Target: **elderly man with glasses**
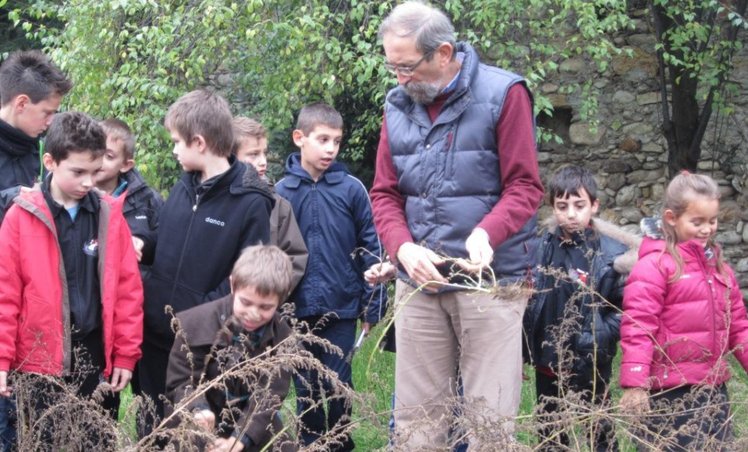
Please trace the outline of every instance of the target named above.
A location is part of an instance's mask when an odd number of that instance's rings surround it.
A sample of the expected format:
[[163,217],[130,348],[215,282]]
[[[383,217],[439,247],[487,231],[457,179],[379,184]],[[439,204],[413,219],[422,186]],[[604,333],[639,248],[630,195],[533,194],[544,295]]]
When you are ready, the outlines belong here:
[[[464,431],[472,450],[484,450],[512,440],[512,419],[518,412],[522,379],[521,323],[529,292],[522,288],[534,263],[536,212],[544,194],[538,168],[531,96],[524,80],[518,75],[480,63],[477,52],[467,43],[456,42],[453,26],[443,12],[419,2],[407,2],[396,7],[383,22],[379,32],[386,58],[385,68],[397,77],[398,85],[387,96],[371,196],[376,227],[387,250],[400,269],[396,289],[396,319],[395,445],[412,450],[446,450],[455,414],[491,422],[482,432]],[[473,290],[479,275],[494,284],[485,291]],[[463,401],[450,406],[449,400]]]

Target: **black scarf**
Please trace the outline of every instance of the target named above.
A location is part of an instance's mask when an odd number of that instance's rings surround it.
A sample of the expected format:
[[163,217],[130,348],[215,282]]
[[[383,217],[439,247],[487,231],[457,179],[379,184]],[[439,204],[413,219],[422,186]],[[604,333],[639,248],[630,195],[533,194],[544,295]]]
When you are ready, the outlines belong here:
[[12,157],[22,157],[30,153],[36,154],[39,150],[39,143],[38,139],[29,136],[19,129],[14,127],[0,119],[0,150]]

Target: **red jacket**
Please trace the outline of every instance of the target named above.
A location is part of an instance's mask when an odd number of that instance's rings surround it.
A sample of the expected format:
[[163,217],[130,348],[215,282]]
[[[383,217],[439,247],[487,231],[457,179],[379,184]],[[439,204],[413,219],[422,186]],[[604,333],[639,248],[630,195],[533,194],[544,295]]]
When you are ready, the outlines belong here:
[[[0,371],[16,370],[61,376],[70,373],[71,357],[71,337],[69,303],[63,263],[53,218],[40,190],[17,197],[0,227],[0,338]],[[132,370],[141,355],[140,347],[143,333],[143,303],[142,284],[129,229],[122,215],[122,196],[118,201],[104,195],[101,199],[99,215],[99,274],[102,297],[103,337],[106,365],[104,373],[107,378],[115,367]]]
[[670,388],[688,384],[721,384],[730,377],[726,356],[733,353],[744,368],[748,370],[748,321],[741,293],[733,272],[725,265],[726,275],[720,274],[715,265],[715,258],[707,258],[703,247],[694,240],[677,245],[684,262],[682,275],[673,283],[668,282],[675,272],[675,263],[671,255],[665,252],[665,241],[644,238],[639,253],[640,259],[634,267],[627,281],[624,293],[624,313],[621,325],[621,344],[623,352],[620,381],[622,387],[638,387],[654,389]]

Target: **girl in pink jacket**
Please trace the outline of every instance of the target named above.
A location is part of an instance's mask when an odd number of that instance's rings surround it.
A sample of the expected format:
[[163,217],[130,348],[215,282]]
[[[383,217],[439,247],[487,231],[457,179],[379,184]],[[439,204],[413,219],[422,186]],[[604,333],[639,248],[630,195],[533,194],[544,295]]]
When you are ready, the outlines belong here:
[[720,248],[714,241],[718,221],[720,192],[716,183],[707,176],[684,172],[673,179],[666,189],[661,222],[652,231],[644,238],[639,251],[639,259],[627,281],[623,301],[624,313],[621,325],[621,344],[623,352],[620,379],[624,392],[621,402],[622,408],[637,413],[646,413],[644,435],[638,435],[645,447],[660,450],[720,450],[730,437],[729,412],[725,383],[730,376],[726,357],[733,353],[744,369],[748,369],[748,323],[745,306],[734,273],[723,259]]

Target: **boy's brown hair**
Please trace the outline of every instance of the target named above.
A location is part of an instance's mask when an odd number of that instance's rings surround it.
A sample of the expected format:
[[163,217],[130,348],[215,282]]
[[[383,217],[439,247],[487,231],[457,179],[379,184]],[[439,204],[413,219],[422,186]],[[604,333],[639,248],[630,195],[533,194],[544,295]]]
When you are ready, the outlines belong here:
[[79,112],[66,112],[56,114],[47,132],[45,143],[45,152],[51,155],[55,162],[59,163],[67,159],[70,153],[89,152],[92,159],[105,155],[106,148],[106,134],[98,122],[86,114]]
[[281,302],[288,296],[291,289],[292,265],[289,256],[277,246],[269,245],[258,245],[245,248],[235,263],[231,275],[232,292],[248,287],[253,287],[258,294],[264,296],[276,294]]
[[258,140],[267,138],[267,131],[261,123],[251,118],[240,116],[232,118],[232,126],[234,134],[234,142],[233,153],[235,154],[238,150],[243,140],[252,137],[256,138]]
[[234,136],[232,128],[232,116],[228,102],[223,97],[216,93],[205,89],[200,89],[185,94],[169,107],[164,122],[165,128],[177,132],[188,145],[198,135],[202,136],[211,152],[220,157],[230,157],[234,147]]
[[297,118],[296,129],[301,131],[306,136],[312,133],[316,126],[323,125],[333,129],[343,130],[343,119],[340,113],[331,106],[322,102],[305,105],[300,111]]
[[13,52],[0,67],[0,105],[6,105],[19,95],[26,95],[34,104],[44,100],[55,94],[63,96],[69,92],[72,87],[72,83],[59,68],[50,61],[47,56],[37,50]]
[[238,116],[233,118],[232,124],[236,142],[249,137],[253,137],[258,139],[267,138],[267,131],[261,123],[254,119],[248,117]]
[[100,122],[100,124],[105,132],[107,137],[123,143],[124,157],[127,160],[134,158],[135,150],[135,138],[129,126],[124,121],[114,118],[110,118]]

